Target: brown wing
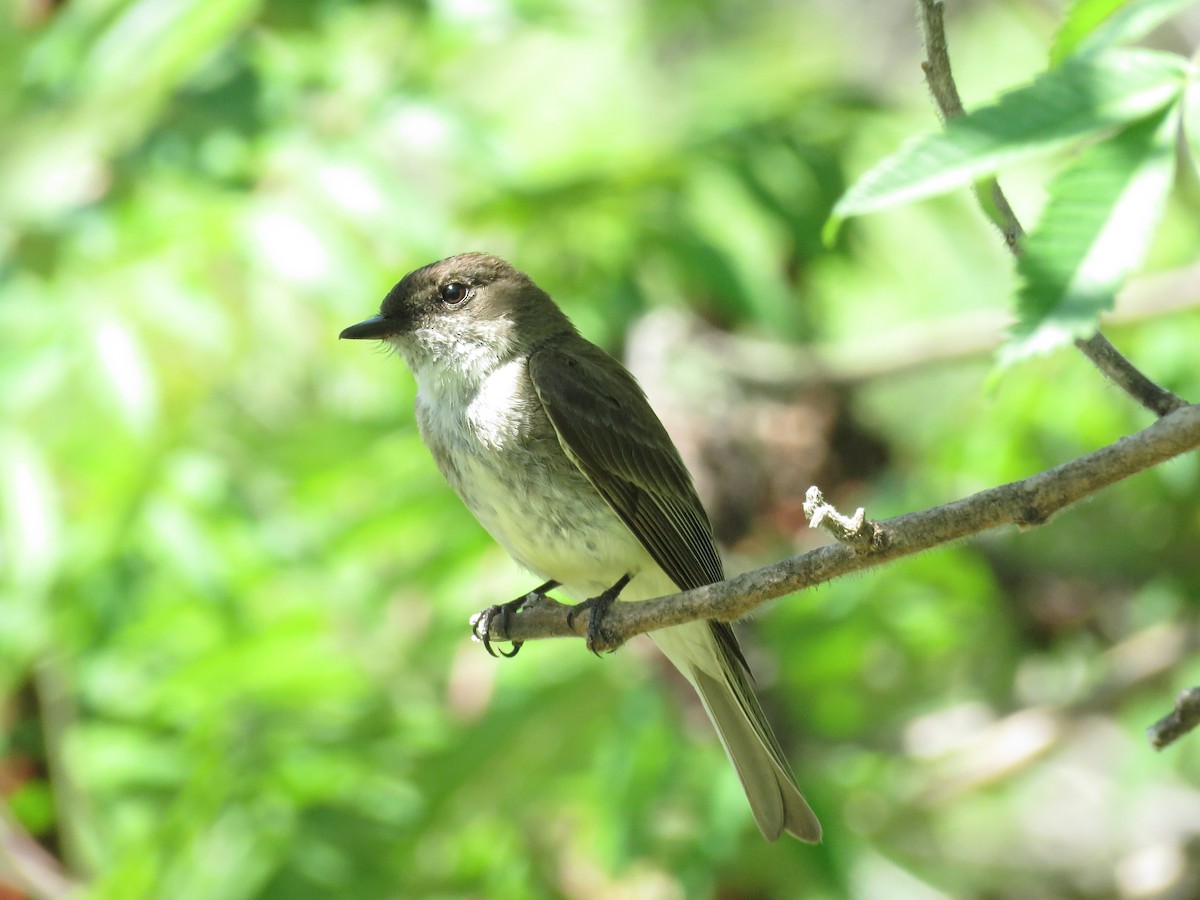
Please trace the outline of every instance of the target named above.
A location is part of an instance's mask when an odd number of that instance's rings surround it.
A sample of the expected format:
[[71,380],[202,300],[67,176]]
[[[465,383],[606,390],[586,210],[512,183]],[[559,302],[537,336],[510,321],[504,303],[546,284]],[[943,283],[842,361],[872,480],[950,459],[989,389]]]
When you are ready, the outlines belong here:
[[685,590],[723,580],[723,569],[713,541],[711,526],[678,453],[633,377],[596,347],[581,341],[581,349],[568,354],[552,348],[541,348],[530,356],[528,374],[566,452],[679,589]]
[[[540,349],[530,356],[529,371],[535,390],[566,452],[674,583],[684,590],[723,580],[723,571],[707,517],[677,451],[632,375],[588,343],[571,355],[551,348]],[[695,669],[696,683],[725,741],[764,833],[773,841],[785,828],[804,840],[819,840],[820,826],[795,784],[785,756],[749,686],[749,668],[729,624],[711,620],[708,624],[727,677],[719,684],[705,669]],[[756,766],[764,753],[768,762]]]
[[[724,574],[708,519],[676,448],[631,374],[592,344],[582,341],[571,355],[547,346],[531,354],[528,367],[532,383],[565,451],[664,571],[682,591],[724,580]],[[712,621],[708,624],[733,673],[741,668],[743,681],[750,670],[729,623]]]

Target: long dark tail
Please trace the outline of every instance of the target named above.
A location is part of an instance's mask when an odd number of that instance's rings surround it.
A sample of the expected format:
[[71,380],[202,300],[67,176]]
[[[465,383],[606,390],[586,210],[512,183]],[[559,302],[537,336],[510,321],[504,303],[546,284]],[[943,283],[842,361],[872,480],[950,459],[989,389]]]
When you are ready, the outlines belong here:
[[759,828],[768,840],[775,841],[784,831],[805,842],[815,843],[821,840],[821,825],[798,788],[782,750],[770,727],[749,683],[747,671],[728,624],[713,622],[695,622],[654,632],[650,635],[671,661],[695,687],[740,780]]

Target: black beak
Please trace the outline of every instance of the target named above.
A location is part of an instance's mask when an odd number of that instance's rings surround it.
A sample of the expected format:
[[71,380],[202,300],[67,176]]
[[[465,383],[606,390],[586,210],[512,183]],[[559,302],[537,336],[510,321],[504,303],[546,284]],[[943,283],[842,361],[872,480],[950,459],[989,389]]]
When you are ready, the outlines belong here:
[[339,334],[339,339],[381,339],[393,334],[398,330],[394,322],[381,315],[378,315],[346,328]]

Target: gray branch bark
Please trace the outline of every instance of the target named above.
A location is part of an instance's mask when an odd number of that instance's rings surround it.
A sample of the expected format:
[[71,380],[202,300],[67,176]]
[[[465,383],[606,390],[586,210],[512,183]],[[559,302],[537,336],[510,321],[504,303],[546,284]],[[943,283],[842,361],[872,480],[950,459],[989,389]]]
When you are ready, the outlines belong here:
[[[745,616],[767,601],[859,571],[1008,525],[1026,529],[1044,525],[1052,515],[1126,478],[1200,447],[1200,405],[1188,405],[1163,416],[1147,428],[1087,455],[1022,480],[992,488],[945,505],[867,524],[872,536],[869,542],[835,543],[703,588],[651,600],[614,604],[605,615],[604,630],[614,637],[610,645],[596,648],[612,650],[637,634],[701,619],[734,620]],[[507,629],[497,616],[487,636],[492,641],[525,641],[545,638],[586,636],[589,613],[582,613],[568,625],[567,614],[571,607],[549,599],[532,598],[517,616],[510,617]]]
[[1184,690],[1177,696],[1174,709],[1147,729],[1147,735],[1153,747],[1160,750],[1171,744],[1177,739],[1200,725],[1200,687],[1193,687]]

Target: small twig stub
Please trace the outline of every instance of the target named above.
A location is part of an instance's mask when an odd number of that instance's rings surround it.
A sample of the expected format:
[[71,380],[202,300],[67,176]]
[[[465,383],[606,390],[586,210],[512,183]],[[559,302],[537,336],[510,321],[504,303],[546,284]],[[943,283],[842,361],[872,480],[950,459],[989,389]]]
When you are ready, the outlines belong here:
[[1157,750],[1161,750],[1196,727],[1200,722],[1200,687],[1192,687],[1183,691],[1177,696],[1174,709],[1168,714],[1147,728],[1147,735],[1152,746]]
[[868,549],[874,544],[878,534],[877,526],[866,519],[864,508],[858,508],[853,515],[847,516],[841,513],[833,506],[827,503],[818,487],[812,486],[805,492],[804,511],[809,520],[810,527],[823,529],[837,540],[858,549]]

